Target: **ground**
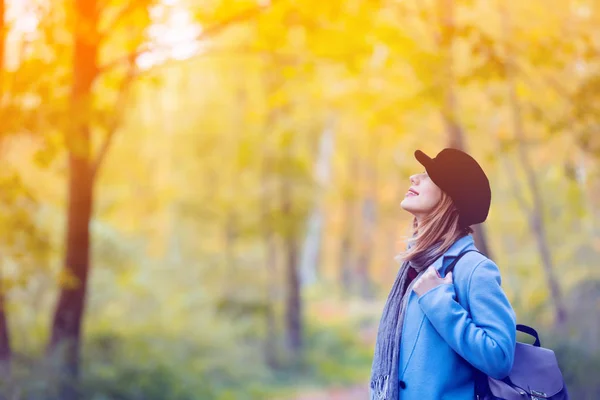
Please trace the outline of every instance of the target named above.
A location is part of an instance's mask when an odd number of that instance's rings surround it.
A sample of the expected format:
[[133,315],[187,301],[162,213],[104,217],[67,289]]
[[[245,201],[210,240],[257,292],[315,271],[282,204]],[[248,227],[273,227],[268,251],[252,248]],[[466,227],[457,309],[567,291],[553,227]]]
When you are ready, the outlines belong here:
[[290,400],[363,400],[368,399],[368,388],[364,385],[359,385],[348,388],[342,388],[322,390],[308,391],[291,398]]

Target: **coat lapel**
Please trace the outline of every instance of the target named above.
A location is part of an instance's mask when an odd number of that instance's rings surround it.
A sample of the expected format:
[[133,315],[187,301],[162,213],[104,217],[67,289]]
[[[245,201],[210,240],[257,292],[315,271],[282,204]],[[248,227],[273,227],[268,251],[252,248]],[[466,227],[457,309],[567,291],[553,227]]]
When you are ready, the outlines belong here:
[[[411,288],[409,296],[407,308],[403,324],[402,337],[402,347],[406,346],[406,351],[404,353],[407,357],[403,362],[408,363],[416,345],[423,320],[425,315],[417,303],[418,296]],[[456,241],[441,257],[440,257],[431,265],[437,269],[441,276],[444,276],[445,267],[449,265],[451,261],[467,248],[474,247],[473,242],[473,238],[468,235]],[[401,374],[407,365],[403,365],[400,370]]]
[[[408,362],[410,356],[413,352],[417,342],[420,329],[425,315],[417,303],[418,299],[418,295],[411,288],[410,291],[406,313],[405,315],[402,333],[402,347],[406,346],[406,353],[407,359],[403,362]],[[443,267],[444,256],[441,256],[431,265],[439,271]]]
[[451,262],[454,259],[461,253],[466,250],[471,248],[476,249],[474,246],[474,242],[472,236],[468,235],[457,240],[444,254],[441,261],[439,259],[433,264],[443,278],[445,275],[445,269]]

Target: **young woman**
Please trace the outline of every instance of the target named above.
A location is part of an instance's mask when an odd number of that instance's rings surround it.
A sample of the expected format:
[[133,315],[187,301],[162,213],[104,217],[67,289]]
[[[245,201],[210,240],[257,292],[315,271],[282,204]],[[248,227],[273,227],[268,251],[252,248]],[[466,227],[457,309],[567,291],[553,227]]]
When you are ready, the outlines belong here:
[[456,264],[453,272],[445,273],[446,267],[461,254],[475,248],[470,226],[484,221],[487,217],[491,201],[491,192],[488,179],[478,163],[466,153],[453,149],[444,149],[433,159],[417,149],[414,155],[427,171],[410,177],[411,186],[401,204],[402,208],[414,215],[413,234],[406,251],[401,255],[402,265],[388,297],[380,322],[371,374],[370,400],[465,400],[474,398],[475,374],[477,370],[494,378],[504,378],[512,369],[516,339],[516,316],[502,288],[499,268],[489,259],[475,251],[465,253]]

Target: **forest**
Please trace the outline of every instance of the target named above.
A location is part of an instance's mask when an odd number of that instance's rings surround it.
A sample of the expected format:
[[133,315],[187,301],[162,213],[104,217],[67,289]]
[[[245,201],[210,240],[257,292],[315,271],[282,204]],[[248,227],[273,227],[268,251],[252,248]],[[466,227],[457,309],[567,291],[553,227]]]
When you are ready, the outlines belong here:
[[600,399],[600,4],[593,0],[325,0],[0,0],[0,399],[13,400],[287,400],[366,399],[376,333],[384,302],[400,266],[394,257],[404,250],[413,218],[400,207],[412,174],[422,171],[413,154],[418,148],[433,156],[446,147],[466,150],[480,162],[492,183],[492,206],[487,222],[474,227],[474,242],[500,267],[504,289],[521,323],[537,328],[543,345],[555,351],[572,399]]

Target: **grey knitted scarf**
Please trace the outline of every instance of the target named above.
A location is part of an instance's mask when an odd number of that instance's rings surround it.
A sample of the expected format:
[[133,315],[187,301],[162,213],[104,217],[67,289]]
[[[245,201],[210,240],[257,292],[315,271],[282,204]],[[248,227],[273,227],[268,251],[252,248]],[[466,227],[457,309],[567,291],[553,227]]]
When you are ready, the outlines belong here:
[[[403,262],[385,304],[379,326],[371,372],[370,395],[370,400],[397,400],[399,396],[399,353],[404,316],[410,293],[413,285],[426,269],[438,258],[442,255],[439,250],[441,242],[436,244],[409,262]],[[418,275],[409,285],[408,280],[409,266],[417,271]]]

